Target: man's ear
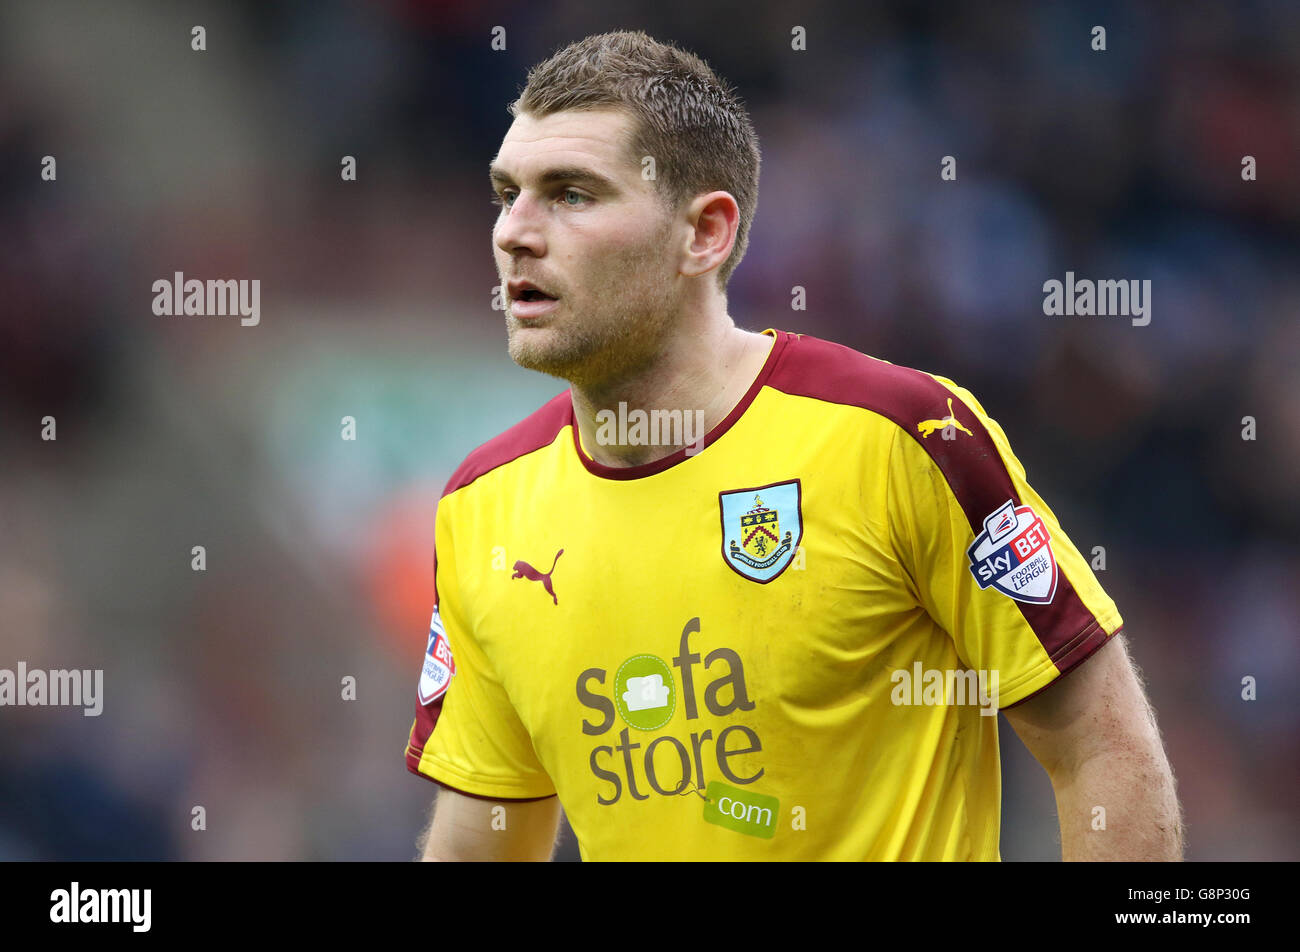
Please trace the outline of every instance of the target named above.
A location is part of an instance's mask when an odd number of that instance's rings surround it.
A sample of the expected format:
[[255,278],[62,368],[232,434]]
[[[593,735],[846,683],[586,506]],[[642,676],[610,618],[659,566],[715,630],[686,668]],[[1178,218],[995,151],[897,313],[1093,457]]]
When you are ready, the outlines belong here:
[[734,246],[739,226],[739,210],[737,202],[728,191],[716,191],[697,196],[691,200],[686,209],[686,217],[691,230],[680,269],[682,274],[692,276],[704,274],[719,267],[726,261]]

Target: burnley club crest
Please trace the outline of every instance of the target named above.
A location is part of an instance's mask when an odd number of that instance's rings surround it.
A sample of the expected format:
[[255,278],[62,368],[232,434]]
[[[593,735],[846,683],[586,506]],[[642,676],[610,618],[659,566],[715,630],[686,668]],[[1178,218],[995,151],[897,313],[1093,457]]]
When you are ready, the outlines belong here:
[[764,486],[719,493],[722,528],[722,555],[727,565],[743,577],[755,582],[766,583],[775,579],[789,566],[802,540],[801,487],[799,479]]

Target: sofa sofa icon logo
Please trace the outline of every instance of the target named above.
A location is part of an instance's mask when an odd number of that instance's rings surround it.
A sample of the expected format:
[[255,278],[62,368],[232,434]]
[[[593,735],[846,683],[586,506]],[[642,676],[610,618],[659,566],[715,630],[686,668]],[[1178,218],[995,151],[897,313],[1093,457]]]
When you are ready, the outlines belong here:
[[643,731],[659,730],[671,720],[675,710],[677,692],[672,670],[664,660],[652,654],[639,654],[627,659],[617,670],[614,681],[614,698],[620,715],[630,727]]
[[658,674],[652,674],[644,676],[628,678],[627,689],[623,694],[623,700],[630,712],[643,711],[667,707],[670,689],[664,685],[662,675]]

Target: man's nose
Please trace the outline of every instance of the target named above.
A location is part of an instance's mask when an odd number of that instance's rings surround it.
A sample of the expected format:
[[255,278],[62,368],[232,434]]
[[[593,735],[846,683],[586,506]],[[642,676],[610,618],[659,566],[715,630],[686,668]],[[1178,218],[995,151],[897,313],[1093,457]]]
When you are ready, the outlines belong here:
[[508,253],[530,252],[537,256],[543,255],[545,251],[543,202],[535,197],[521,192],[508,208],[504,208],[496,224],[495,241],[498,247]]

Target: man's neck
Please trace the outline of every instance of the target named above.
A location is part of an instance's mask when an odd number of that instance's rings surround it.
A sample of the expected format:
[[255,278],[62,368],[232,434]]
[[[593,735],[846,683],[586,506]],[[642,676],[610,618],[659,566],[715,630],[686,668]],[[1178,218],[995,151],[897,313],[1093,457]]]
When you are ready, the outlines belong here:
[[584,449],[595,462],[612,467],[628,467],[653,463],[685,447],[699,450],[703,438],[735,408],[755,380],[775,342],[774,338],[737,329],[729,319],[706,334],[679,337],[660,359],[635,376],[599,390],[571,388],[574,411]]

